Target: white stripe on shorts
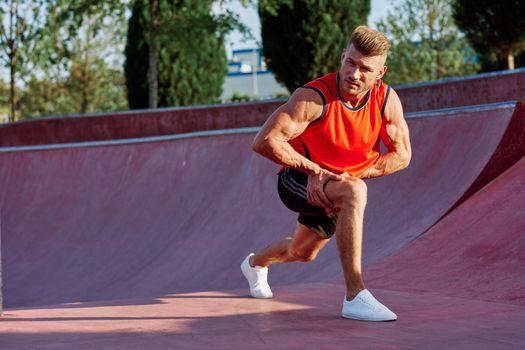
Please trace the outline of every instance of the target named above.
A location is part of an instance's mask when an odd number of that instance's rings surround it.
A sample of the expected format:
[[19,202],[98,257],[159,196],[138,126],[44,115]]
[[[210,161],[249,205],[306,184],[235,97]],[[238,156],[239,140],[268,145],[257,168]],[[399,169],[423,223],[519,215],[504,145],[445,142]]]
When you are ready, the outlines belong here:
[[303,187],[299,185],[294,181],[289,181],[292,180],[288,177],[284,177],[281,179],[282,181],[283,186],[291,192],[307,200],[307,196],[306,191]]

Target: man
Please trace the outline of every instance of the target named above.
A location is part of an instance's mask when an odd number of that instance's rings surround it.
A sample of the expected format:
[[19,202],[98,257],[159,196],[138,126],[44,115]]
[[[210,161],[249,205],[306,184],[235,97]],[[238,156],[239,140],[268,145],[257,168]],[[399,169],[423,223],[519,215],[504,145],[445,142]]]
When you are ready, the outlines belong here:
[[[251,295],[256,298],[271,298],[273,294],[267,282],[268,266],[274,263],[301,261],[305,262],[312,261],[334,233],[345,278],[346,296],[343,302],[342,316],[346,318],[374,321],[389,321],[398,319],[396,315],[373,297],[365,287],[362,277],[361,262],[364,212],[367,200],[367,187],[363,179],[388,175],[407,167],[411,158],[409,132],[397,94],[381,80],[387,69],[385,63],[390,44],[387,38],[381,33],[364,26],[360,26],[355,29],[347,46],[342,50],[340,70],[313,81],[297,89],[286,103],[280,107],[270,116],[257,135],[253,143],[254,151],[285,167],[279,172],[278,189],[281,200],[290,209],[299,213],[298,220],[294,235],[272,243],[262,250],[248,255],[241,265],[241,269],[249,283]],[[379,138],[389,150],[384,155],[379,154]]]

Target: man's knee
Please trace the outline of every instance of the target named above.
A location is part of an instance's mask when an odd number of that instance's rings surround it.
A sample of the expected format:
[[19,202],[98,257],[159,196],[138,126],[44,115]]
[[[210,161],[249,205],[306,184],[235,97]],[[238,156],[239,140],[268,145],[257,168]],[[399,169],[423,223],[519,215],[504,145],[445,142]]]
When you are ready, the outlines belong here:
[[347,204],[358,203],[362,204],[366,203],[367,195],[367,187],[366,183],[362,180],[354,177],[350,177],[343,180],[337,183],[337,188],[333,191],[332,198],[333,201],[340,204]]
[[316,257],[318,252],[317,250],[307,249],[299,249],[292,247],[290,247],[289,251],[289,255],[296,261],[309,262],[314,261]]

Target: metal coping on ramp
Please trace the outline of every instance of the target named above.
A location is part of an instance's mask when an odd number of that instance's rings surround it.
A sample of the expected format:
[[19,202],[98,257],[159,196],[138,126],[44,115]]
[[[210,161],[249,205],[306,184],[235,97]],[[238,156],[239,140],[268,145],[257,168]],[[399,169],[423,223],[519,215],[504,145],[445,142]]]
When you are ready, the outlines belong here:
[[[244,128],[210,130],[159,136],[111,140],[79,142],[29,146],[20,146],[0,147],[0,153],[13,152],[44,151],[60,149],[90,147],[97,147],[121,145],[170,141],[191,138],[252,133],[257,133],[261,127],[248,127]],[[435,110],[412,112],[405,113],[405,118],[410,119],[438,117],[453,115],[459,113],[471,113],[502,109],[515,108],[517,101],[508,101],[489,104],[462,107],[446,108]]]
[[189,111],[207,109],[225,109],[233,107],[248,107],[256,105],[261,105],[279,103],[286,101],[286,99],[280,98],[270,99],[259,101],[251,101],[230,103],[214,104],[200,104],[187,106],[167,107],[160,107],[153,109],[145,109],[123,110],[108,112],[92,112],[81,114],[53,115],[46,115],[39,117],[36,119],[23,120],[10,123],[8,125],[21,125],[41,121],[67,119],[90,118],[95,118],[107,116],[109,114],[113,116],[122,117],[146,114],[153,114],[161,112],[168,112]]

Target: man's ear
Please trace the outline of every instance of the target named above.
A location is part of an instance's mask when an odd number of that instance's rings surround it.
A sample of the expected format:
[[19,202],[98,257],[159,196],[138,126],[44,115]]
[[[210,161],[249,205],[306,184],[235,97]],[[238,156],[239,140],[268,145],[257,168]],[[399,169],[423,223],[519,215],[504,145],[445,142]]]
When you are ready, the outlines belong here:
[[344,59],[346,52],[346,47],[342,49],[341,60],[340,59],[341,65],[342,63],[344,60]]
[[385,74],[387,70],[387,66],[385,64],[381,69],[377,77],[376,76],[376,80],[378,80],[382,79],[382,78]]

